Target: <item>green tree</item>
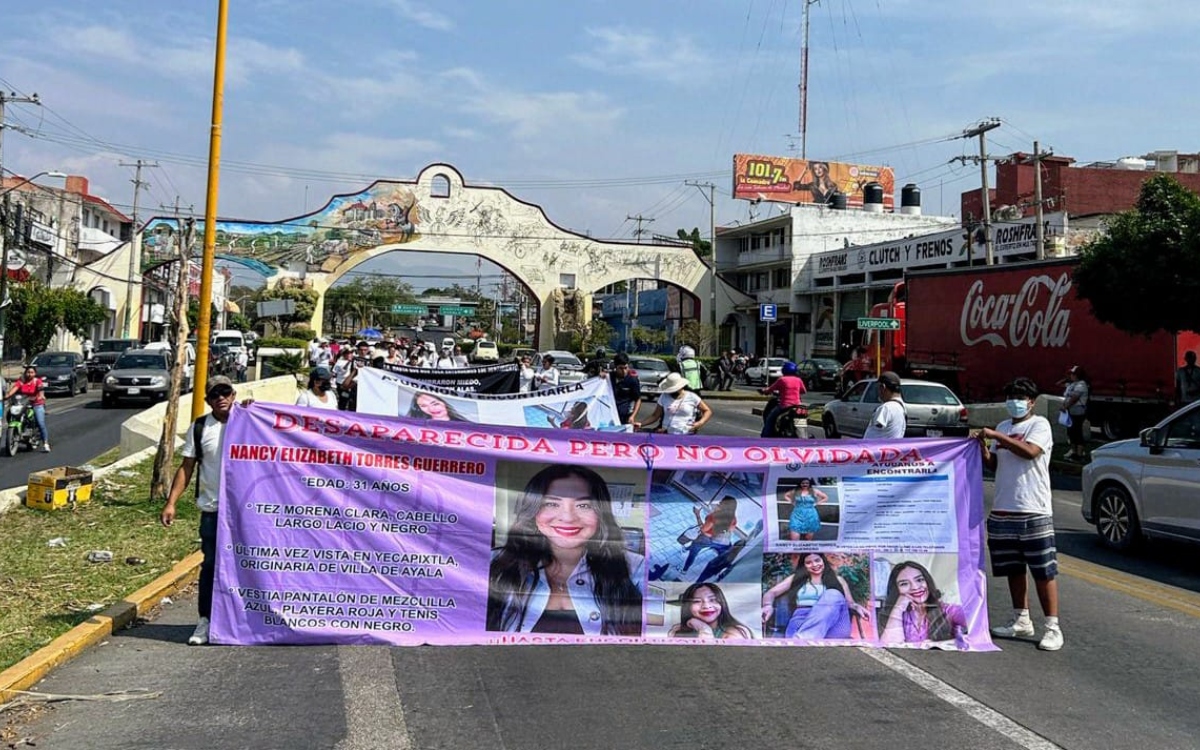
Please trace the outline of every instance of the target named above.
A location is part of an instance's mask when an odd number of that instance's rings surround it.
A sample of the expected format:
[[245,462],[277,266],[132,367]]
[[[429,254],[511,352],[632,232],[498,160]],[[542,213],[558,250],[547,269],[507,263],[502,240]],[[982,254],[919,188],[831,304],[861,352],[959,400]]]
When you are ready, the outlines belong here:
[[636,327],[632,329],[632,337],[639,351],[643,349],[654,352],[663,350],[666,346],[668,341],[668,336],[666,331],[661,329],[654,329],[642,327]]
[[688,344],[694,348],[698,356],[714,356],[717,338],[716,329],[709,324],[696,320],[689,320],[680,326],[676,340],[679,345]]
[[677,237],[681,240],[690,244],[701,258],[708,258],[711,254],[711,242],[701,238],[701,232],[696,226],[689,232],[681,228],[677,230]]
[[1200,330],[1200,306],[1195,305],[1200,288],[1200,198],[1168,174],[1157,174],[1143,183],[1135,208],[1111,218],[1106,225],[1106,232],[1081,248],[1079,265],[1074,275],[1077,296],[1090,302],[1093,314],[1099,319],[1129,333],[1148,335],[1160,330],[1176,333],[1182,330]]
[[252,328],[252,324],[249,318],[245,315],[241,313],[229,313],[226,318],[226,322],[229,328],[237,330],[244,333],[248,331]]
[[616,332],[611,325],[604,320],[600,319],[593,320],[586,337],[584,341],[584,352],[592,352],[601,347],[610,348],[616,337]]
[[27,282],[14,284],[9,290],[12,303],[7,312],[7,333],[29,357],[45,350],[59,328],[69,331],[78,338],[83,338],[91,327],[104,321],[107,313],[101,306],[81,291],[67,287],[51,288],[34,279]]

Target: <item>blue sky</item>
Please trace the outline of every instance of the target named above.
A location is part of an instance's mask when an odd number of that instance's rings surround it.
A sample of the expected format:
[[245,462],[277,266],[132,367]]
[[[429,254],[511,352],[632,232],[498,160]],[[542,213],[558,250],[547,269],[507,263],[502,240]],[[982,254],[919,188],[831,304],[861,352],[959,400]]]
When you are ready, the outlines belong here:
[[[380,177],[409,178],[431,161],[452,162],[470,182],[496,183],[543,207],[556,223],[601,237],[631,237],[633,213],[656,217],[650,229],[663,233],[707,223],[708,204],[684,179],[710,179],[728,196],[733,152],[787,154],[797,128],[801,0],[525,0],[514,4],[477,0],[237,0],[231,2],[220,216],[268,221],[294,216]],[[976,153],[976,141],[941,140],[988,116],[1001,117],[1005,125],[990,134],[992,154],[1032,149],[1033,138],[1081,162],[1109,160],[1159,149],[1200,150],[1194,139],[1200,99],[1191,95],[1199,56],[1200,3],[1159,0],[822,0],[812,8],[808,156],[893,166],[898,182],[922,185],[927,212],[957,213],[959,192],[979,186],[978,168],[947,164],[955,155]],[[57,168],[90,176],[95,192],[126,208],[132,198],[132,170],[117,163],[140,157],[159,161],[142,196],[143,218],[178,196],[202,214],[217,1],[59,0],[53,3],[6,3],[0,77],[3,89],[40,95],[46,107],[10,105],[3,166],[23,173]],[[719,201],[718,223],[747,220],[746,202]]]

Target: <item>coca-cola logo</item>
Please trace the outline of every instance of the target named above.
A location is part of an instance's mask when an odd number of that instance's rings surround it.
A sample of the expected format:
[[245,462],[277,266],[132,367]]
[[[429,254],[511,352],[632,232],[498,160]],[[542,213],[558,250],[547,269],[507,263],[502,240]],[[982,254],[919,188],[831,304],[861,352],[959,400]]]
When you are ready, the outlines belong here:
[[976,280],[969,289],[962,308],[960,320],[960,337],[965,346],[987,343],[997,347],[1037,347],[1060,348],[1067,343],[1070,331],[1070,310],[1062,307],[1063,300],[1073,284],[1068,275],[1064,273],[1055,278],[1048,275],[1031,276],[1015,294],[985,294],[983,279]]

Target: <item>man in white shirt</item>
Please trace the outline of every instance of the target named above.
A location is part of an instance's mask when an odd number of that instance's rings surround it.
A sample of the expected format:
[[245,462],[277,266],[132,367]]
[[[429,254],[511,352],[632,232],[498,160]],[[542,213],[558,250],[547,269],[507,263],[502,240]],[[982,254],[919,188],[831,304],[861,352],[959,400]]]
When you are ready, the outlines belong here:
[[1061,649],[1064,641],[1058,618],[1057,565],[1049,468],[1053,440],[1052,429],[1047,419],[1033,413],[1038,391],[1036,384],[1028,378],[1018,378],[1005,387],[1006,408],[1011,418],[999,424],[996,429],[985,428],[978,434],[984,465],[995,472],[993,509],[987,520],[988,546],[994,575],[1007,578],[1014,612],[1008,624],[990,629],[993,635],[1006,638],[1031,637],[1036,633],[1029,614],[1027,570],[1033,577],[1039,602],[1045,616],[1045,632],[1037,647],[1041,650],[1054,651]]
[[453,349],[453,358],[457,367],[464,368],[468,366],[469,362],[467,356],[463,352],[461,346],[455,345]]
[[905,437],[906,427],[906,417],[901,392],[901,380],[895,372],[885,370],[876,381],[881,404],[875,410],[864,434],[864,439],[899,439]]
[[441,351],[440,355],[437,359],[435,365],[437,369],[457,369],[459,365],[455,362],[452,349],[448,347],[444,347]]
[[244,347],[236,355],[235,369],[238,383],[246,383],[249,358],[248,353]]
[[209,626],[211,615],[217,541],[217,518],[220,489],[222,445],[226,423],[237,398],[233,384],[226,376],[214,376],[207,381],[206,400],[212,412],[198,421],[200,438],[198,446],[196,440],[197,427],[195,421],[185,434],[185,443],[181,453],[183,460],[173,479],[166,504],[161,513],[160,520],[164,526],[172,526],[176,517],[178,500],[187,488],[198,463],[199,469],[196,502],[201,514],[199,532],[203,557],[199,579],[198,624],[188,641],[189,645],[202,645],[208,642]]
[[307,346],[307,353],[310,367],[315,367],[318,363],[318,353],[320,349],[320,343],[319,339],[314,337],[312,341]]

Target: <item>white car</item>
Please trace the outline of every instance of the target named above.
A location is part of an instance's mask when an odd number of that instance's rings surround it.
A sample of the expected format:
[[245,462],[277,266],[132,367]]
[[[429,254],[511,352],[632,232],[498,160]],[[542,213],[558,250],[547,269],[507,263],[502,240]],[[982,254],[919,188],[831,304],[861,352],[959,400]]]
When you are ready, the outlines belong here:
[[483,362],[498,362],[499,358],[498,346],[495,342],[481,339],[476,341],[471,356],[471,360],[478,363]]
[[1182,408],[1141,433],[1140,438],[1113,442],[1092,450],[1090,463],[1083,469],[1081,511],[1085,520],[1094,526],[1104,544],[1118,550],[1132,549],[1145,537],[1160,537],[1200,543],[1200,439],[1200,401]]
[[765,386],[782,377],[782,366],[788,359],[778,357],[762,358],[753,366],[746,369],[745,376],[748,384]]
[[[969,433],[969,412],[956,395],[945,385],[929,381],[901,379],[901,393],[906,419],[906,437],[966,437]],[[862,438],[876,409],[880,403],[876,378],[860,381],[839,398],[827,403],[824,408],[822,423],[826,437],[831,439],[841,437]]]

